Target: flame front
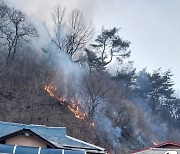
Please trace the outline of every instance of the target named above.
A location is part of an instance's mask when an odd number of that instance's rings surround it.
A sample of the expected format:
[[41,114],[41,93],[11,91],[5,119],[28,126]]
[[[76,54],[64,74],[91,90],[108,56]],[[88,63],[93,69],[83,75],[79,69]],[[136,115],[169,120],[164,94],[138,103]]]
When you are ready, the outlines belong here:
[[61,96],[61,97],[56,96],[55,92],[56,92],[58,88],[57,87],[57,86],[50,85],[46,85],[44,89],[46,90],[44,91],[47,91],[51,97],[53,97],[60,101],[61,103],[64,102],[65,102],[65,98]]
[[[74,113],[75,117],[81,119],[85,119],[86,115],[83,111],[81,105],[82,104],[78,101],[76,101],[76,102],[72,100],[70,104],[69,103],[68,107],[70,110],[71,111]],[[61,96],[61,97],[55,95],[57,94],[55,94],[58,88],[57,87],[57,86],[50,85],[46,85],[44,89],[46,90],[44,91],[47,91],[50,96],[55,98],[61,102],[61,104],[65,102],[65,98]]]
[[78,103],[74,103],[72,100],[72,103],[68,105],[68,108],[74,113],[75,117],[76,117],[80,119],[85,119],[86,115],[87,114],[83,113],[79,102]]
[[54,93],[52,92],[55,91],[57,90],[57,87],[51,86],[47,86],[46,84],[45,89],[45,91],[47,91],[51,97],[55,97]]

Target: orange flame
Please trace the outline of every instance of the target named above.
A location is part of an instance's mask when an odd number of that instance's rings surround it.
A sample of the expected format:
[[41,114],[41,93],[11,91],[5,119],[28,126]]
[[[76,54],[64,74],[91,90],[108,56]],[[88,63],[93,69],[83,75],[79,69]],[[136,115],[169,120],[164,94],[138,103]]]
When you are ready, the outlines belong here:
[[69,109],[74,113],[75,117],[79,118],[80,119],[85,119],[86,115],[87,114],[83,113],[81,107],[79,106],[79,102],[78,104],[74,103],[70,103],[72,104],[68,105]]
[[58,90],[57,89],[57,87],[51,85],[49,86],[46,85],[45,87],[45,91],[47,91],[51,97],[55,97],[55,96],[53,92],[54,91]]
[[[78,101],[75,103],[72,99],[71,104],[68,105],[68,108],[74,113],[75,117],[81,119],[85,119],[86,115],[82,110],[81,103]],[[57,94],[55,94],[58,88],[56,86],[50,85],[46,85],[44,89],[46,90],[44,91],[47,91],[51,97],[53,97],[60,101],[61,103],[64,102],[65,102],[65,98],[61,96],[61,97],[55,95]]]
[[55,91],[56,92],[58,88],[56,86],[50,85],[46,85],[45,87],[45,91],[47,91],[48,92],[50,96],[55,98],[61,102],[65,102],[65,98],[63,97],[59,97],[55,95]]

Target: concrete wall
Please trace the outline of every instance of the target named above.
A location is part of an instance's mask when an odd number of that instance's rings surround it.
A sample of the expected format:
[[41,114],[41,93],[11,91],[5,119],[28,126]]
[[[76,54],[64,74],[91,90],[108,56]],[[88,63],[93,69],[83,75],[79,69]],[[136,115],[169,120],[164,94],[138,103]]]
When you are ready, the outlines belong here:
[[46,148],[47,146],[47,145],[44,141],[40,139],[35,136],[31,135],[30,136],[26,136],[22,134],[23,135],[19,135],[6,140],[5,144],[18,145],[23,146],[38,147]]

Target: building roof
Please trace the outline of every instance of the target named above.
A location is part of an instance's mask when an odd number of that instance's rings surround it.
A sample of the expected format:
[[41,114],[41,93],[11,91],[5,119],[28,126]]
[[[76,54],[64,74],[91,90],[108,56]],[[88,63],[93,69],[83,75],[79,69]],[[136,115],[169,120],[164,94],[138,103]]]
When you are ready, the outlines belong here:
[[28,134],[36,136],[48,145],[48,147],[54,148],[58,148],[58,147],[42,137],[29,129],[26,129],[24,128],[20,130],[7,135],[3,136],[0,137],[0,143],[4,143],[6,140],[19,135],[28,133]]
[[[164,143],[157,144],[152,147],[141,150],[140,150],[132,153],[135,154],[145,154],[143,153],[148,154],[154,154],[158,153],[156,154],[162,154],[160,153],[165,154],[166,152],[168,153],[169,151],[169,154],[172,153],[172,154],[176,152],[179,154],[180,152],[180,143],[169,141],[165,142],[162,142]],[[173,146],[176,148],[171,149],[167,147],[169,146]]]
[[55,146],[62,148],[62,147],[66,148],[81,149],[85,149],[86,151],[90,151],[96,153],[105,153],[105,149],[88,143],[74,138],[67,135],[66,134],[66,128],[64,127],[49,127],[41,125],[28,125],[15,123],[3,122],[0,121],[0,138],[7,136],[13,133],[17,133],[18,131],[22,131],[23,129],[28,130],[29,130],[37,135],[38,135],[45,141],[51,142],[50,143]]
[[151,148],[149,149],[144,151],[136,152],[136,154],[179,154],[180,153],[180,149],[172,149],[158,148]]
[[162,148],[169,145],[177,146],[177,149],[179,147],[180,149],[180,143],[169,141],[165,142],[159,144],[157,144],[153,147],[158,148]]
[[61,149],[54,149],[44,148],[32,147],[22,146],[10,145],[4,144],[0,144],[0,153],[3,154],[86,154],[85,150],[77,150]]

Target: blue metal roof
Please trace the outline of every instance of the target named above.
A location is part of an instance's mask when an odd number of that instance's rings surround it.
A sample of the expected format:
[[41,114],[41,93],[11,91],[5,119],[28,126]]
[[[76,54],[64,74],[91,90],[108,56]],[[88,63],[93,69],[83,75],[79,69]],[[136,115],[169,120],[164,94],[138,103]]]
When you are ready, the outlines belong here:
[[78,149],[89,149],[97,151],[102,151],[99,153],[104,153],[105,149],[102,148],[82,141],[66,135],[66,128],[64,127],[49,127],[41,125],[28,125],[15,123],[3,122],[0,121],[0,137],[16,132],[23,129],[29,129],[42,137],[58,147],[75,147]]
[[4,122],[0,122],[0,128],[1,132],[0,133],[0,137],[7,135],[14,132],[18,131],[22,129],[29,129],[34,132],[41,136],[42,136],[48,139],[52,137],[55,138],[62,138],[66,136],[66,128],[64,127],[48,127],[41,125],[29,125],[14,123]]
[[85,154],[85,151],[81,150],[75,150],[59,149],[52,149],[42,148],[28,147],[20,146],[8,145],[0,144],[0,153],[9,154],[7,153],[12,154]]

